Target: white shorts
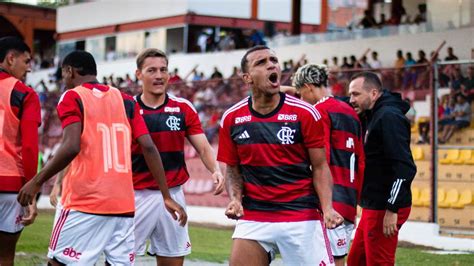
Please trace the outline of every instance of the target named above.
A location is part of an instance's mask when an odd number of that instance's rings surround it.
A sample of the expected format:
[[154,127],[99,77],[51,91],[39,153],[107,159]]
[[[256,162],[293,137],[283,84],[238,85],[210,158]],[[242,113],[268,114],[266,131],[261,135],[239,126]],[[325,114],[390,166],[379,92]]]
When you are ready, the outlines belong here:
[[332,253],[334,257],[343,257],[347,255],[349,250],[349,246],[351,238],[352,233],[354,229],[354,224],[346,221],[334,229],[328,229],[327,232],[331,247]]
[[8,193],[0,193],[0,231],[11,233],[17,233],[21,231],[25,227],[21,223],[22,216],[26,214],[27,208],[23,207],[18,203],[17,198],[18,194]]
[[57,206],[55,221],[49,246],[48,258],[56,260],[64,264],[87,265],[94,265],[97,261],[103,252],[108,263],[112,265],[133,265],[135,258],[134,250],[133,217],[127,217],[96,215],[84,213],[69,209],[64,209],[59,205]]
[[276,252],[281,254],[284,265],[334,265],[334,260],[330,248],[325,228],[321,221],[316,220],[296,222],[259,222],[243,220],[239,220],[236,225],[232,239],[247,239],[257,241],[268,253],[271,259],[274,259]]
[[[137,255],[144,255],[146,251],[146,241],[150,239],[150,245],[147,252],[152,255],[156,255],[166,257],[179,257],[187,255],[191,253],[191,245],[188,233],[188,223],[182,228],[177,221],[173,219],[170,213],[166,210],[162,196],[161,191],[157,190],[135,190],[135,204],[136,208],[135,217],[135,241],[136,239],[135,250]],[[184,193],[182,187],[179,186],[169,189],[172,199],[174,200],[184,208],[186,207]]]

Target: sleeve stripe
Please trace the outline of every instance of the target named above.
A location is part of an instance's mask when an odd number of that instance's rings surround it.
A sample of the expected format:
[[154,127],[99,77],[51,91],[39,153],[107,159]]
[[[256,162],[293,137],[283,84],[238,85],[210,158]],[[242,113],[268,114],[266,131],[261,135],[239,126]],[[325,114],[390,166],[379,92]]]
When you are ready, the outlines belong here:
[[191,102],[183,98],[173,97],[175,96],[168,95],[169,98],[175,101],[180,103],[184,103],[188,105],[196,114],[197,112],[197,111]]
[[248,97],[245,98],[245,99],[239,102],[230,108],[226,111],[224,113],[221,119],[220,126],[223,127],[224,120],[226,119],[227,115],[228,115],[232,112],[237,110],[244,106],[246,106],[248,103]]
[[312,115],[316,122],[317,121],[321,119],[321,115],[317,111],[315,112],[314,108],[312,109],[308,108],[307,106],[301,105],[300,104],[287,101],[284,102],[289,105],[298,107],[306,110]]
[[293,97],[289,97],[285,100],[288,104],[290,102],[292,103],[299,104],[302,108],[307,107],[304,109],[306,109],[313,113],[314,117],[315,116],[319,118],[315,120],[319,120],[321,117],[321,116],[317,110],[311,105],[303,101],[297,99]]
[[392,188],[391,192],[391,196],[389,200],[387,201],[391,204],[394,204],[400,190],[402,182],[405,181],[402,179],[397,179],[393,185]]

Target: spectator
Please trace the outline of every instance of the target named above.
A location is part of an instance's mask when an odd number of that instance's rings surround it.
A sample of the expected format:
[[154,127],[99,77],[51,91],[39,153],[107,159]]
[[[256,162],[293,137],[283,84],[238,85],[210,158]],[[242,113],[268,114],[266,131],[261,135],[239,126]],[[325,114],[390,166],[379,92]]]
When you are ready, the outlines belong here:
[[469,66],[467,70],[467,76],[462,84],[462,91],[467,95],[470,102],[472,101],[474,93],[474,66]]
[[196,69],[195,70],[194,68],[193,73],[192,81],[200,81],[202,80],[201,77]]
[[351,55],[350,58],[350,63],[349,65],[351,69],[357,68],[361,68],[359,66],[355,55]]
[[455,54],[454,56],[453,48],[452,47],[448,47],[447,49],[448,55],[449,56],[445,57],[445,61],[453,61],[458,60],[458,58]]
[[461,93],[461,87],[464,82],[466,79],[463,77],[462,72],[460,68],[456,68],[452,70],[454,74],[452,78],[450,83],[450,87],[452,95],[456,95],[459,93]]
[[444,128],[442,133],[439,135],[441,136],[439,140],[440,143],[443,144],[449,141],[454,132],[461,129],[469,126],[471,121],[471,108],[465,96],[459,93],[456,97],[456,103],[454,109],[453,115],[455,120],[449,122]]
[[219,50],[223,51],[227,51],[235,49],[235,43],[234,36],[233,32],[225,33],[227,32],[222,31],[221,33],[220,40],[218,44]]
[[403,87],[404,89],[411,88],[415,88],[416,86],[417,73],[416,71],[413,67],[416,63],[416,62],[413,58],[411,52],[407,52],[406,54],[406,58],[404,66],[405,68],[403,82]]
[[377,24],[377,26],[381,28],[387,24],[386,15],[383,13],[382,12],[380,19],[380,20]]
[[239,78],[238,67],[234,66],[233,69],[231,76],[228,78],[232,79],[235,78]]
[[394,67],[398,69],[402,69],[404,67],[405,63],[405,58],[404,58],[402,50],[398,50],[396,55],[397,57],[396,61],[395,59]]
[[371,28],[376,26],[377,24],[370,11],[369,10],[365,10],[364,12],[364,16],[361,21],[360,21],[358,26],[362,26],[362,28],[366,29]]
[[[419,139],[417,142],[417,144],[425,144],[431,142],[429,141],[430,121],[425,121],[423,122],[419,122],[418,125]],[[442,119],[440,118],[442,117],[444,112],[444,108],[442,104],[439,103],[439,99],[438,101],[438,109],[437,113],[438,119]]]
[[363,69],[370,69],[371,67],[369,63],[367,61],[367,56],[364,55],[358,62],[359,67]]
[[370,67],[374,69],[378,69],[382,68],[382,64],[380,60],[378,58],[378,53],[375,51],[374,50],[371,54],[372,58],[372,60],[370,64]]
[[204,31],[202,31],[198,37],[197,41],[197,45],[199,46],[201,52],[204,53],[207,51],[207,44],[208,34]]
[[340,71],[340,68],[338,64],[338,59],[337,57],[333,57],[332,60],[332,66],[329,67],[329,71],[333,73],[336,73]]
[[426,18],[426,4],[419,4],[418,7],[418,13],[415,17],[413,22],[417,24],[419,24],[427,21]]
[[256,46],[259,45],[264,45],[267,43],[264,41],[264,37],[262,33],[261,32],[254,29],[255,30],[252,30],[250,37],[250,47]]
[[415,88],[419,89],[420,88],[425,88],[429,86],[429,67],[426,66],[429,64],[429,61],[427,60],[425,52],[423,50],[419,50],[418,53],[418,59],[416,62],[417,65],[426,65],[424,66],[418,66],[416,67],[417,77],[417,82]]
[[222,73],[219,71],[217,67],[214,67],[214,71],[211,75],[210,78],[213,79],[222,79],[223,77]]
[[182,79],[179,75],[178,72],[178,68],[175,68],[172,74],[171,75],[168,83],[171,84],[173,84],[178,83],[182,81]]
[[[323,59],[323,60],[322,64],[326,66],[327,67],[329,63],[328,64],[328,59]],[[299,67],[298,66],[298,68],[299,68]]]
[[348,63],[348,59],[347,57],[343,57],[343,61],[341,67],[342,70],[346,70],[352,68],[350,64]]

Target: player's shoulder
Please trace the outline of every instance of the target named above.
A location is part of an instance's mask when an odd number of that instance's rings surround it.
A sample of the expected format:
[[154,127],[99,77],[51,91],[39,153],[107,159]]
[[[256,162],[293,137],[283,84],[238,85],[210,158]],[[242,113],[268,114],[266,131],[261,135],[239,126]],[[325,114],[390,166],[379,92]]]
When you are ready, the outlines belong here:
[[168,94],[167,93],[168,99],[168,105],[171,105],[179,107],[183,109],[183,111],[190,110],[194,112],[195,113],[197,113],[197,111],[192,103],[188,100],[184,98],[178,97]]
[[134,103],[136,101],[134,97],[134,96],[127,94],[123,92],[120,92],[121,95],[123,100],[125,101],[129,101]]
[[312,105],[302,100],[290,95],[286,95],[285,97],[284,104],[291,107],[294,111],[299,113],[303,115],[309,115],[313,116],[314,119],[317,120],[321,119],[321,115],[317,109]]
[[72,89],[69,89],[62,93],[62,94],[59,99],[58,104],[59,105],[63,103],[64,102],[68,102],[78,100],[76,99],[80,100],[80,97],[78,93]]
[[249,98],[251,96],[248,96],[246,97],[229,108],[224,112],[221,120],[223,123],[226,119],[230,119],[236,115],[238,115],[242,110],[246,110],[244,108],[248,106]]

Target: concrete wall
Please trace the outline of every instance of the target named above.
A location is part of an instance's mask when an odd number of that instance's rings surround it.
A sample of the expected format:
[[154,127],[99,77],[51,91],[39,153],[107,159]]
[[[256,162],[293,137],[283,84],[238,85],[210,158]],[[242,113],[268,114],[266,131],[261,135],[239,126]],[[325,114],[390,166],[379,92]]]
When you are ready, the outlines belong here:
[[[201,15],[241,18],[251,18],[251,0],[100,0],[98,1],[70,5],[58,8],[57,15],[57,32],[61,33],[113,25],[181,15],[191,12]],[[280,21],[287,22],[291,22],[291,0],[260,0],[258,8],[258,18],[262,20]],[[321,0],[302,0],[302,23],[313,24],[320,25],[321,17]]]

